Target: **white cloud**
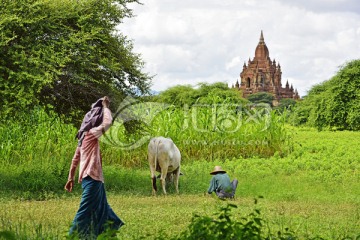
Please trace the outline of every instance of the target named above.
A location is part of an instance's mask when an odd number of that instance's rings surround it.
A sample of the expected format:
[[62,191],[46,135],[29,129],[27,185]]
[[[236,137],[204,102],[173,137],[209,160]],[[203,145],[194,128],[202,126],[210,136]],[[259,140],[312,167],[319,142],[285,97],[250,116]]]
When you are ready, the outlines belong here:
[[283,4],[285,4],[291,6],[295,6],[301,8],[307,9],[308,11],[321,12],[353,12],[359,14],[360,12],[360,5],[358,4],[358,0],[315,0],[311,1],[305,0],[294,0],[290,1],[286,0],[278,0]]
[[242,61],[239,56],[235,56],[237,57],[233,57],[230,61],[231,62],[227,62],[225,66],[225,69],[228,70],[235,67],[237,68],[241,65]]
[[142,54],[142,58],[146,63],[145,71],[155,76],[153,82],[153,89],[160,91],[177,84],[195,84],[199,82],[226,82],[230,85],[236,82],[242,69],[243,64],[254,57],[255,50],[262,30],[270,53],[270,58],[280,62],[282,68],[283,86],[287,80],[303,95],[314,85],[330,78],[335,74],[339,66],[350,60],[359,58],[360,48],[360,11],[356,0],[326,0],[300,1],[271,0],[267,1],[253,0],[240,1],[236,0],[196,0],[171,1],[167,0],[146,0],[143,5],[134,5],[134,12],[136,17],[127,20],[118,28],[126,35],[133,39],[135,52]]

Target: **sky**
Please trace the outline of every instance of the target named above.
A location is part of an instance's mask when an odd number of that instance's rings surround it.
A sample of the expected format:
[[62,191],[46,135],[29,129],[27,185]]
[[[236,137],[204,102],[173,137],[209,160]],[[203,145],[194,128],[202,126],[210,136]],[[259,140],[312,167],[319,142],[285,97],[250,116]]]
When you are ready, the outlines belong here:
[[173,86],[186,84],[193,86],[200,82],[205,83],[224,82],[230,86],[240,79],[240,73],[245,62],[254,58],[256,48],[262,30],[265,42],[269,50],[270,59],[275,61],[281,65],[283,88],[287,80],[298,92],[301,97],[307,94],[311,87],[329,79],[336,74],[340,67],[352,60],[360,58],[360,2],[355,0],[224,0],[142,0],[143,5],[133,4],[128,6],[133,9],[134,17],[126,20],[119,27],[120,31],[132,40],[134,47],[133,52],[141,54],[141,59],[145,62],[144,71],[154,76],[151,89],[159,92]]

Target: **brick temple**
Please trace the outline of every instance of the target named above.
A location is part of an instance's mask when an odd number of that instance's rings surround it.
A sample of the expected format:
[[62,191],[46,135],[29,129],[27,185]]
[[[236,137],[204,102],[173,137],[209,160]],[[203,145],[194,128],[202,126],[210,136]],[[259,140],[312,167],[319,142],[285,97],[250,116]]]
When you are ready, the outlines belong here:
[[241,71],[240,76],[241,82],[237,81],[234,87],[242,91],[243,97],[246,97],[252,94],[260,92],[265,92],[269,93],[273,95],[276,102],[284,98],[299,99],[298,93],[296,89],[294,91],[293,85],[289,86],[288,80],[286,82],[285,87],[282,87],[282,73],[280,64],[275,62],[275,58],[272,62],[269,56],[269,51],[265,43],[262,30],[261,32],[260,39],[258,44],[255,50],[255,56],[252,60],[248,59],[248,64],[244,63],[242,73]]

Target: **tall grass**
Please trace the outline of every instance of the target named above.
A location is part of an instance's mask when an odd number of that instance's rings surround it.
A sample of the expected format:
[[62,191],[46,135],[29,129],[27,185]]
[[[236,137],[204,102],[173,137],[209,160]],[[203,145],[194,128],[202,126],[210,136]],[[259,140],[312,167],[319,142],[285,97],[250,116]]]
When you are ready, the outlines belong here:
[[130,135],[125,134],[127,133],[122,120],[116,121],[114,125],[103,139],[105,152],[104,153],[107,159],[111,159],[112,163],[116,163],[125,166],[140,166],[147,165],[146,158],[147,145],[148,141],[151,137],[159,136],[170,137],[180,149],[183,161],[190,162],[199,159],[205,159],[209,161],[220,159],[230,159],[240,157],[246,158],[255,156],[262,157],[267,157],[272,156],[276,152],[281,155],[286,155],[292,150],[291,136],[285,128],[285,118],[266,108],[246,109],[238,109],[239,106],[228,104],[219,104],[217,105],[195,105],[191,107],[178,108],[171,106],[149,118],[150,113],[146,114],[146,109],[139,109],[133,110],[130,112],[137,114],[131,117],[144,121],[146,127],[142,130]]
[[0,125],[0,136],[2,140],[0,144],[0,162],[2,166],[0,173],[0,191],[8,191],[16,196],[19,191],[23,197],[30,197],[35,193],[41,198],[50,193],[62,188],[63,182],[68,172],[69,164],[71,160],[76,144],[74,140],[76,129],[69,125],[63,124],[60,118],[53,114],[51,115],[46,114],[41,108],[37,108],[27,113],[19,113],[15,118],[2,121]]
[[[172,138],[181,151],[183,164],[185,164],[201,160],[211,161],[237,158],[260,157],[268,157],[275,154],[286,155],[291,151],[291,138],[284,126],[284,118],[263,107],[256,109],[241,109],[237,106],[229,104],[207,105],[197,105],[190,107],[178,108],[171,106],[162,109],[157,105],[147,105],[143,104],[127,110],[127,119],[141,121],[143,122],[142,129],[130,134],[126,132],[125,120],[116,117],[113,125],[107,133],[101,139],[101,148],[105,166],[117,166],[141,169],[148,167],[147,158],[147,144],[152,136],[162,136]],[[32,198],[35,194],[37,199],[51,198],[52,193],[62,191],[68,172],[73,154],[77,143],[74,139],[77,129],[70,125],[64,124],[56,114],[47,114],[40,107],[27,113],[20,113],[15,119],[3,120],[0,124],[0,134],[2,141],[0,145],[0,162],[2,166],[0,173],[0,191],[13,192],[15,196],[20,194],[22,199]],[[124,111],[119,114],[115,112],[115,116],[124,116]]]

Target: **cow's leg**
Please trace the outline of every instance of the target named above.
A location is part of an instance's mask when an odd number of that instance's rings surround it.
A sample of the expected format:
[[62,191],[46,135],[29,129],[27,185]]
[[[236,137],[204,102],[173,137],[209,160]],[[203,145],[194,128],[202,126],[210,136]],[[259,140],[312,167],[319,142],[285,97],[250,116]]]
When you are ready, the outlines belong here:
[[161,168],[161,178],[160,178],[161,180],[162,188],[165,195],[167,194],[166,189],[166,180],[167,172],[167,168]]
[[173,173],[173,178],[176,192],[179,193],[178,185],[179,183],[180,169],[180,165]]
[[156,174],[154,163],[155,165],[155,160],[154,156],[148,156],[150,168],[152,183],[152,193],[155,197],[157,190],[156,181],[156,177],[155,172]]
[[152,177],[152,193],[155,197],[157,190],[156,181],[156,177],[154,177],[156,176]]

